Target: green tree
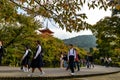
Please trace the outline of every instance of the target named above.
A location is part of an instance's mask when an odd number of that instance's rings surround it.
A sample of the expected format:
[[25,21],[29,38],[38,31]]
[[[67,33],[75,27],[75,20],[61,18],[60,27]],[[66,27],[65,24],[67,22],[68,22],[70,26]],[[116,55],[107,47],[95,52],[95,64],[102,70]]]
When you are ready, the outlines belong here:
[[22,54],[23,56],[24,46],[21,44],[30,44],[31,42],[37,40],[33,37],[37,37],[34,35],[36,35],[35,30],[41,27],[41,24],[33,18],[33,17],[20,14],[17,13],[17,10],[15,6],[10,1],[6,0],[0,0],[0,40],[2,40],[4,44],[4,46],[6,50],[6,54],[4,56],[3,60],[3,64],[16,65],[16,66],[19,65]]
[[63,53],[67,52],[68,48],[67,47],[62,40],[52,37],[54,36],[49,35],[45,36],[47,35],[42,36],[44,35],[38,35],[40,36],[39,39],[40,41],[41,39],[42,46],[44,50],[44,57],[43,57],[45,64],[45,66],[53,66],[53,63],[52,63],[56,57],[57,67],[59,65],[60,57],[60,53],[63,52]]
[[109,4],[108,5],[112,6],[112,16],[114,16],[118,14],[120,14],[120,0],[110,0]]
[[[17,24],[11,23],[13,24],[9,23],[5,23],[7,24],[1,23],[0,28],[1,28],[0,31],[0,39],[4,42],[4,46],[6,50],[6,54],[4,60],[2,61],[6,63],[3,64],[9,64],[13,65],[13,63],[19,65],[19,61],[20,61],[22,54],[23,56],[24,46],[22,45],[29,45],[30,43],[35,41],[36,40],[36,36],[37,34],[35,33],[35,29],[36,30],[38,26],[41,27],[40,24],[39,26],[35,20],[34,22],[34,19],[30,17],[27,16],[27,17],[23,15],[18,15],[17,18],[19,18],[19,22],[16,21]],[[31,46],[33,46],[32,44]]]
[[103,19],[98,22],[97,23],[97,24],[92,27],[92,30],[94,34],[97,38],[97,42],[98,46],[96,47],[98,47],[101,54],[101,55],[106,56],[111,56],[114,51],[114,49],[119,48],[120,46],[120,36],[119,31],[120,33],[120,26],[119,28],[120,24],[120,18],[118,17],[107,17]]

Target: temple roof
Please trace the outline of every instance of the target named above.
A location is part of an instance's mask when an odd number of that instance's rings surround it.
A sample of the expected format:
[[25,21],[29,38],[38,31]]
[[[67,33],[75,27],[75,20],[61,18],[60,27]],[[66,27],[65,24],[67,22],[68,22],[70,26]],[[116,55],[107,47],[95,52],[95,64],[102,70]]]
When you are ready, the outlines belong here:
[[55,32],[53,32],[48,28],[44,28],[46,29],[38,30],[42,33],[47,33],[51,34]]

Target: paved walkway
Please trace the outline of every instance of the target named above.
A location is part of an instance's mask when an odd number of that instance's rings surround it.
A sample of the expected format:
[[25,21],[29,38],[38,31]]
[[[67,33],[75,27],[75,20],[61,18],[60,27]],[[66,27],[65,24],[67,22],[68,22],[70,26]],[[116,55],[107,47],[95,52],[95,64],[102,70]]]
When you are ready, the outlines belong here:
[[[103,66],[100,66],[96,65],[95,68],[89,69],[85,68],[87,67],[82,67],[80,71],[75,71],[75,75],[73,76],[70,75],[70,71],[68,70],[67,72],[64,67],[63,69],[60,68],[43,68],[43,69],[45,73],[44,75],[40,76],[39,77],[40,71],[39,73],[38,69],[36,69],[34,74],[32,78],[40,79],[44,79],[44,80],[48,79],[52,80],[55,79],[59,79],[63,78],[61,79],[65,78],[63,79],[68,78],[79,78],[93,76],[102,75],[115,73],[120,72],[120,68],[114,67],[109,67],[107,68]],[[22,78],[26,79],[25,78],[29,80],[31,79],[32,80],[29,76],[28,78],[28,74],[32,73],[30,72],[24,72],[20,70],[20,67],[15,67],[1,66],[0,69],[0,80],[6,80],[10,78],[10,80],[12,79],[16,80],[16,79],[18,80],[19,78],[24,79]]]
[[[74,80],[120,80],[120,73],[116,73],[114,74],[105,75],[97,76],[90,77],[78,78],[74,78]],[[66,79],[65,78],[65,80],[66,80]]]

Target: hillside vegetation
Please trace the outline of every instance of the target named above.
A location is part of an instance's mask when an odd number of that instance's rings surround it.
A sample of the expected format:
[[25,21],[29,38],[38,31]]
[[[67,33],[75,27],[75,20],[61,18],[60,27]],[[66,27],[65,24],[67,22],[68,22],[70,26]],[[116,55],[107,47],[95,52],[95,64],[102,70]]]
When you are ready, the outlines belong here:
[[91,35],[81,35],[83,36],[79,36],[67,39],[63,40],[66,44],[73,44],[81,48],[83,48],[89,50],[89,48],[91,48],[96,47],[97,43],[96,45],[96,40],[95,36]]

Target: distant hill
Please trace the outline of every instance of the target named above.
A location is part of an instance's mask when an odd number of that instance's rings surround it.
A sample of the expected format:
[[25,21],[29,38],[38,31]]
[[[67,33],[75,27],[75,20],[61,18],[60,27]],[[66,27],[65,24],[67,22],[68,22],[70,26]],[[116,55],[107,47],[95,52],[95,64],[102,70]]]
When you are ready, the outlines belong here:
[[72,44],[81,48],[83,48],[87,50],[89,50],[89,48],[96,47],[96,40],[95,36],[91,35],[83,35],[75,37],[71,38],[62,40],[66,43],[64,44]]

